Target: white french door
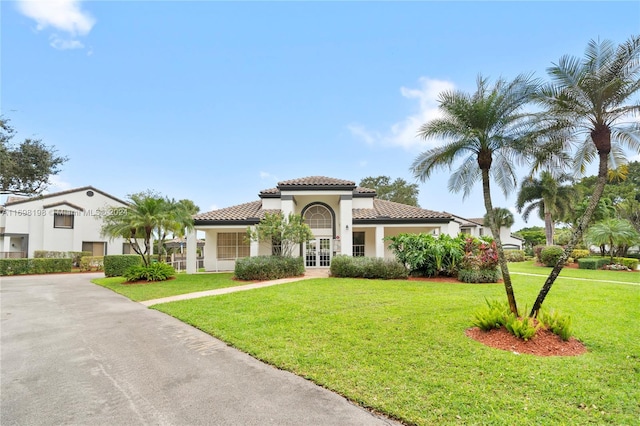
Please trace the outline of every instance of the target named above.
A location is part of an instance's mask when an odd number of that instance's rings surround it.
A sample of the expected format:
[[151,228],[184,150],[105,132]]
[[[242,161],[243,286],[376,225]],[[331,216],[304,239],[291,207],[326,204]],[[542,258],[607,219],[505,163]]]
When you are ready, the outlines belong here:
[[330,267],[332,251],[331,242],[331,238],[325,238],[321,237],[307,242],[305,245],[305,266],[312,268],[317,267],[322,268],[326,268]]

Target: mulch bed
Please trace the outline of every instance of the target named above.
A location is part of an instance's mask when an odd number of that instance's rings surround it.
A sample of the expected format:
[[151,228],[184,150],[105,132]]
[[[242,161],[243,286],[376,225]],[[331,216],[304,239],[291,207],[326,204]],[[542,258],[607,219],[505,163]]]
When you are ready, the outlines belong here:
[[504,327],[487,331],[483,331],[476,327],[466,330],[465,334],[471,338],[493,348],[504,350],[519,354],[529,354],[539,356],[575,356],[583,354],[587,352],[587,348],[578,340],[572,337],[567,341],[563,341],[560,337],[545,329],[539,329],[536,334],[532,339],[525,341],[510,334]]

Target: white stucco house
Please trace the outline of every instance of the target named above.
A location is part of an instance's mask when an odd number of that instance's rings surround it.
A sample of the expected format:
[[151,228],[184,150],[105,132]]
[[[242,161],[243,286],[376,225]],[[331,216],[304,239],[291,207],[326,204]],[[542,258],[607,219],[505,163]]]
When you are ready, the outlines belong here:
[[208,271],[234,270],[236,259],[249,256],[270,255],[272,250],[271,243],[246,242],[246,228],[254,226],[268,213],[282,212],[286,216],[290,213],[302,215],[316,237],[300,248],[297,255],[304,257],[306,268],[329,267],[332,258],[339,254],[386,258],[394,258],[384,238],[402,233],[424,233],[457,235],[466,230],[469,234],[479,236],[485,231],[481,224],[450,214],[378,199],[374,190],[358,186],[352,181],[320,176],[313,176],[279,182],[276,187],[260,191],[258,200],[230,207],[199,214],[194,217],[195,229],[187,237],[187,272],[194,273],[196,264],[195,257],[196,231],[205,232],[204,268]]
[[95,256],[129,253],[128,242],[121,238],[110,240],[106,237],[101,237],[102,214],[116,214],[119,207],[125,207],[128,203],[91,186],[32,197],[8,197],[0,212],[0,257],[33,257],[36,250],[61,251],[89,251]]

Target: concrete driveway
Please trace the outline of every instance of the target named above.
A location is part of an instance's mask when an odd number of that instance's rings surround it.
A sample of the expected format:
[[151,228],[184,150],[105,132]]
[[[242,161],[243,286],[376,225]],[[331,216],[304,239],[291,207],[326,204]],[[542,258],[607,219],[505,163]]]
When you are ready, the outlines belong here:
[[91,284],[89,279],[103,274],[63,274],[55,275],[0,278],[1,316],[1,394],[0,421],[2,425],[356,425],[388,425],[397,423],[374,415],[339,396],[292,374],[268,366],[175,319],[131,301],[107,289]]

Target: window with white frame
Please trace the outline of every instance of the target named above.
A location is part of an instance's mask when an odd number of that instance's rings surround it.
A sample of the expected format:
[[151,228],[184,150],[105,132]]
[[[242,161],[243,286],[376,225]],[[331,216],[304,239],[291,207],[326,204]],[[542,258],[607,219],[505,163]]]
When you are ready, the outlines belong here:
[[219,233],[217,236],[217,260],[234,260],[238,258],[248,257],[250,254],[250,245],[246,237],[246,233],[238,232],[234,232],[230,233]]
[[325,206],[319,205],[314,205],[309,208],[305,211],[304,218],[305,222],[310,228],[315,229],[325,229],[332,228],[332,217],[331,213]]

